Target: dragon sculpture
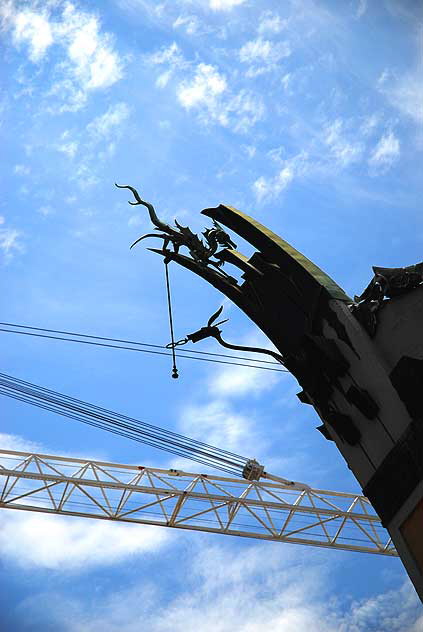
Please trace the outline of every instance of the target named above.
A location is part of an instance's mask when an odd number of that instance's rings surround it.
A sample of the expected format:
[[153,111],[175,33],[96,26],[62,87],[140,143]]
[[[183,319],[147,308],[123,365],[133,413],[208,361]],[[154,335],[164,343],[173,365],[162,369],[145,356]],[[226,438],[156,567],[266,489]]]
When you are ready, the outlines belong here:
[[215,322],[221,314],[223,310],[223,304],[208,320],[207,326],[203,327],[195,332],[187,335],[185,338],[180,340],[175,343],[169,343],[166,347],[171,349],[191,342],[195,343],[210,337],[214,338],[224,347],[233,350],[244,351],[269,355],[279,362],[280,364],[284,365],[284,359],[282,355],[271,350],[259,347],[255,347],[242,345],[237,345],[227,342],[222,338],[219,326],[226,322],[229,319],[226,319],[216,323]]
[[[226,249],[236,249],[236,244],[231,240],[229,234],[213,219],[213,227],[205,230],[202,234],[206,243],[187,227],[181,226],[175,218],[176,229],[159,219],[152,204],[143,200],[135,188],[128,185],[119,185],[115,183],[115,187],[129,189],[134,196],[135,201],[129,201],[129,205],[142,205],[146,207],[149,213],[150,218],[155,227],[161,233],[150,233],[140,236],[131,246],[131,248],[144,239],[150,237],[157,237],[163,239],[163,246],[162,250],[163,254],[170,254],[169,245],[171,243],[173,247],[173,252],[177,254],[183,245],[187,248],[193,260],[198,264],[203,267],[211,265],[218,269],[225,276],[229,276],[219,269],[224,263],[223,259],[219,259],[219,248]],[[213,256],[218,261],[212,261]]]

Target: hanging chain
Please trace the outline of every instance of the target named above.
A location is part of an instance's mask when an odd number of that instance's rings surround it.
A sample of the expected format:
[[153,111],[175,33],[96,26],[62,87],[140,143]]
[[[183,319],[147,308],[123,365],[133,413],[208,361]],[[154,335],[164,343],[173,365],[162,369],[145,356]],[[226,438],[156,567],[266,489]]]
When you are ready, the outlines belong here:
[[179,377],[177,368],[176,363],[176,356],[174,335],[173,322],[172,309],[171,298],[169,277],[168,266],[168,261],[164,260],[165,270],[167,295],[169,322],[171,341],[171,345],[173,365],[172,370],[172,378],[176,379]]

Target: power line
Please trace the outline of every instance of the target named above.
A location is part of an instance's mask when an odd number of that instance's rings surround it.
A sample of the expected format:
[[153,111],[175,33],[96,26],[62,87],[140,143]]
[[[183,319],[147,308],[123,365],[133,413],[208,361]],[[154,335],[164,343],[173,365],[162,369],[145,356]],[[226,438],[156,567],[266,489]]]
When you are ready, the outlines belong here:
[[[123,339],[117,339],[111,338],[88,334],[51,329],[12,323],[0,322],[0,326],[4,326],[13,327],[59,334],[89,338],[106,341],[143,346],[159,349],[167,349],[167,346]],[[191,354],[222,357],[243,360],[251,361],[263,364],[279,365],[279,363],[272,361],[233,355],[222,353],[207,352],[196,350],[189,350],[188,353]]]
[[0,394],[11,398],[63,416],[151,446],[229,473],[240,476],[248,459],[230,451],[221,449],[208,444],[153,425],[139,420],[40,386],[0,372]]
[[[171,356],[172,354],[167,350],[166,346],[134,341],[104,337],[86,334],[44,328],[11,323],[6,323],[0,322],[0,332],[9,333],[62,341],[110,348],[114,348],[158,355]],[[279,363],[270,361],[227,354],[190,350],[183,353],[178,352],[176,357],[187,359],[237,366],[280,372],[289,372],[287,369],[275,367],[280,367]],[[243,362],[234,362],[226,360],[214,359],[216,358],[225,358],[239,360]],[[3,327],[12,327],[19,328],[19,330],[9,329]],[[19,331],[22,329],[30,330],[32,331]],[[82,338],[88,338],[91,340],[82,340]],[[122,344],[107,344],[109,343],[124,343]],[[75,336],[78,338],[72,338],[69,336]],[[62,334],[60,335],[49,335],[51,334]],[[163,351],[158,351],[158,349],[163,349]],[[104,342],[96,342],[100,340]],[[249,364],[253,362],[257,364]]]

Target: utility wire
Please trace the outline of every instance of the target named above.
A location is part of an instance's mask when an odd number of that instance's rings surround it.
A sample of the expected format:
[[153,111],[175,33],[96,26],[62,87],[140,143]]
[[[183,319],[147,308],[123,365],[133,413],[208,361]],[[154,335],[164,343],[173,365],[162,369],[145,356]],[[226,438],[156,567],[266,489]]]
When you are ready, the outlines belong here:
[[[165,346],[121,339],[117,339],[72,332],[23,325],[11,323],[4,323],[0,322],[0,332],[24,335],[43,338],[110,348],[115,348],[159,355],[172,356]],[[182,358],[201,361],[266,370],[281,372],[288,372],[287,369],[281,368],[279,363],[270,361],[227,354],[222,354],[192,350],[183,353],[178,352],[177,357]],[[234,362],[225,360],[215,359],[213,358],[226,358],[238,360],[242,360],[242,362]],[[6,329],[3,327],[10,327],[19,328],[19,330],[11,329]],[[269,366],[258,366],[249,362],[253,362],[262,365],[271,365]],[[163,349],[164,351],[157,351],[152,349]],[[92,340],[82,340],[82,338],[89,338]],[[123,344],[109,344],[107,343],[125,343]],[[20,331],[24,329],[32,331]],[[63,334],[61,335],[51,335],[49,334]],[[78,338],[72,338],[69,336],[75,336]],[[45,333],[34,333],[36,332],[47,332]],[[140,348],[142,347],[148,347],[148,349]],[[95,342],[100,340],[105,342]]]
[[[129,344],[142,346],[159,349],[167,349],[167,346],[122,339],[117,339],[93,335],[74,332],[36,327],[13,323],[0,322],[0,326],[12,327],[46,332],[94,339],[99,340]],[[189,354],[204,355],[251,361],[263,364],[267,364],[279,366],[279,363],[273,361],[246,357],[222,353],[207,352],[191,349],[187,351]]]
[[248,459],[230,451],[220,449],[205,443],[127,416],[106,409],[14,377],[0,372],[0,394],[38,407],[104,430],[203,464],[238,476],[242,475],[242,470],[247,463]]

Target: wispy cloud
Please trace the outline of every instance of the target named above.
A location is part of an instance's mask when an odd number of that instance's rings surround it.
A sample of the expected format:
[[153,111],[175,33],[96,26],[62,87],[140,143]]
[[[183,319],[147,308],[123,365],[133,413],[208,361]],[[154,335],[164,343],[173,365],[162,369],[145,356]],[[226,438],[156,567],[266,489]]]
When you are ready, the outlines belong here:
[[277,34],[284,30],[288,25],[288,19],[282,19],[278,14],[271,11],[265,11],[260,17],[259,23],[257,28],[259,35],[270,34]]
[[356,8],[356,18],[359,19],[366,13],[368,6],[367,7],[368,3],[367,0],[358,0]]
[[237,411],[227,402],[222,399],[215,399],[203,404],[194,404],[184,407],[181,415],[180,428],[183,433],[194,438],[199,439],[207,443],[230,450],[234,450],[243,452],[252,446],[252,424],[250,419]]
[[201,63],[196,66],[192,76],[188,79],[181,81],[177,88],[177,98],[180,104],[187,110],[193,110],[197,112],[200,120],[205,124],[217,123],[225,127],[230,127],[237,132],[245,132],[264,117],[265,109],[263,99],[249,92],[242,90],[236,94],[231,91],[226,77],[213,65]]
[[27,452],[42,452],[42,447],[39,443],[27,440],[19,436],[6,433],[0,433],[0,448],[4,450],[11,450]]
[[72,2],[63,2],[61,15],[52,15],[52,3],[48,3],[42,10],[37,2],[30,2],[28,8],[22,9],[13,3],[8,3],[2,11],[4,29],[10,31],[14,45],[19,48],[26,47],[29,61],[41,65],[53,48],[57,47],[61,49],[61,58],[53,66],[49,74],[53,78],[53,82],[47,94],[49,108],[59,112],[78,110],[86,104],[89,94],[96,90],[108,88],[118,81],[123,75],[123,60],[115,49],[112,36],[102,31],[99,18],[93,13],[77,9]]
[[249,65],[246,77],[253,77],[274,70],[278,62],[282,59],[290,56],[292,51],[288,42],[274,42],[260,37],[246,42],[241,48],[239,52],[239,58],[241,62]]
[[187,109],[198,108],[207,108],[214,117],[218,119],[224,114],[219,115],[219,109],[218,98],[227,90],[228,85],[225,77],[219,73],[216,67],[208,64],[200,63],[197,67],[194,75],[190,80],[184,81],[178,86],[177,95],[178,100],[183,107]]
[[399,159],[400,153],[400,144],[399,140],[391,130],[382,136],[371,154],[368,162],[371,168],[377,173],[386,172]]
[[58,151],[66,155],[68,158],[73,159],[78,151],[79,143],[75,141],[68,141],[70,142],[65,142],[57,144],[56,147]]
[[14,173],[17,175],[22,176],[26,176],[30,174],[31,170],[31,169],[28,165],[20,164],[16,164],[14,167]]
[[173,28],[177,29],[182,28],[188,35],[192,35],[197,34],[200,29],[200,25],[198,17],[194,15],[187,15],[183,16],[181,15],[177,17],[173,23]]
[[373,113],[364,117],[364,119],[360,126],[359,133],[365,137],[371,136],[374,133],[381,121],[381,117],[377,114]]
[[46,14],[36,12],[29,10],[25,10],[17,13],[13,19],[13,40],[16,45],[26,44],[28,47],[28,54],[31,61],[36,63],[42,60],[48,49],[54,41],[53,29]]
[[271,177],[260,176],[258,179],[256,179],[252,186],[253,191],[258,201],[269,200],[277,198],[288,186],[294,180],[294,172],[291,166],[287,165],[280,170],[275,176]]
[[416,68],[415,71],[408,72],[400,75],[393,71],[385,70],[379,78],[377,86],[379,91],[386,97],[390,104],[408,118],[416,123],[420,127],[423,122],[423,88],[422,73],[420,68]]
[[[25,568],[54,569],[61,572],[84,572],[96,566],[112,565],[134,557],[156,552],[166,544],[169,535],[166,531],[149,526],[129,525],[79,518],[71,518],[60,516],[52,516],[35,513],[3,509],[0,515],[0,553],[3,560]],[[15,435],[0,433],[0,445],[2,449],[41,453],[46,452],[44,447]]]
[[[243,366],[224,366],[215,369],[211,372],[207,382],[208,393],[211,397],[229,399],[249,395],[254,397],[267,392],[276,386],[280,380],[281,374],[263,369],[254,369]],[[255,348],[267,349],[277,351],[265,335],[258,331],[252,331],[246,335],[234,338],[228,332],[227,336],[224,332],[224,338],[235,344]],[[248,352],[248,357],[260,361],[277,362],[270,355]],[[242,352],[237,352],[238,356],[247,355]],[[277,363],[275,368],[283,368]]]
[[15,254],[23,252],[24,248],[23,244],[21,240],[22,234],[19,230],[4,226],[5,222],[5,218],[0,215],[0,250],[3,256],[3,261],[6,263],[10,262]]
[[226,367],[217,372],[211,379],[209,383],[209,389],[210,393],[218,397],[241,397],[247,395],[252,396],[260,394],[273,388],[278,381],[278,374],[258,369],[253,369],[246,367]]
[[352,172],[355,168],[370,167],[369,172],[370,176],[383,176],[400,157],[400,140],[390,131],[383,133],[375,147],[374,138],[378,128],[386,124],[378,114],[373,113],[363,117],[355,117],[345,120],[338,118],[326,122],[317,130],[303,130],[306,135],[302,152],[290,156],[284,147],[278,147],[267,152],[266,156],[278,165],[277,171],[272,174],[261,175],[252,183],[252,190],[257,200],[263,202],[268,202],[277,198],[296,180],[300,181],[306,177],[322,177],[329,178],[335,174]]
[[169,598],[168,590],[154,590],[146,578],[127,589],[116,589],[108,600],[98,596],[88,602],[78,601],[67,593],[41,591],[26,599],[22,606],[25,617],[45,621],[45,611],[58,630],[67,622],[72,612],[72,632],[93,632],[99,629],[109,632],[118,629],[124,632],[136,632],[141,626],[145,629],[163,632],[228,632],[232,630],[259,632],[264,629],[286,632],[307,630],[311,632],[368,632],[372,630],[395,632],[418,632],[422,623],[421,607],[413,590],[409,584],[371,598],[359,600],[344,608],[333,598],[332,567],[307,550],[302,556],[296,548],[287,549],[283,544],[260,544],[241,550],[232,550],[226,545],[205,546],[202,542],[191,558],[182,557],[178,571],[184,579],[182,592]]
[[97,139],[109,137],[112,133],[117,131],[128,118],[130,114],[130,109],[126,103],[122,102],[110,106],[105,113],[93,119],[87,126],[87,130],[90,135]]
[[185,68],[189,65],[185,59],[179,46],[174,41],[171,44],[144,56],[144,61],[147,66],[154,65],[152,66],[165,67],[156,78],[156,86],[163,89],[168,84],[170,79],[174,76],[176,72]]
[[128,105],[122,101],[109,106],[107,110],[95,117],[81,130],[71,131],[67,129],[61,135],[58,141],[52,144],[52,148],[64,155],[69,161],[73,161],[78,154],[78,162],[73,168],[70,176],[71,180],[76,180],[82,189],[86,189],[96,185],[99,181],[101,169],[114,155],[118,141],[121,139],[126,123],[130,116],[131,111]]
[[245,133],[265,117],[265,106],[262,97],[246,89],[235,90],[232,86],[231,79],[214,64],[187,60],[178,45],[174,41],[171,45],[145,56],[145,61],[158,67],[159,73],[156,79],[156,86],[162,89],[166,88],[173,78],[172,87],[169,89],[174,89],[177,103],[187,111],[195,114],[199,122],[205,125],[217,124],[239,133]]
[[344,123],[341,119],[337,119],[332,122],[327,124],[324,131],[324,142],[329,149],[331,154],[337,163],[344,167],[360,160],[364,149],[363,144],[359,141],[347,136]]
[[228,11],[234,8],[234,7],[242,5],[246,0],[209,0],[209,6],[212,10],[217,11]]
[[165,544],[168,535],[164,530],[148,526],[118,524],[80,518],[71,518],[8,510],[3,510],[1,515],[0,548],[2,559],[10,561],[27,569],[31,567],[53,569],[63,572],[75,571],[82,572],[96,566],[112,565],[135,556],[156,552]]

